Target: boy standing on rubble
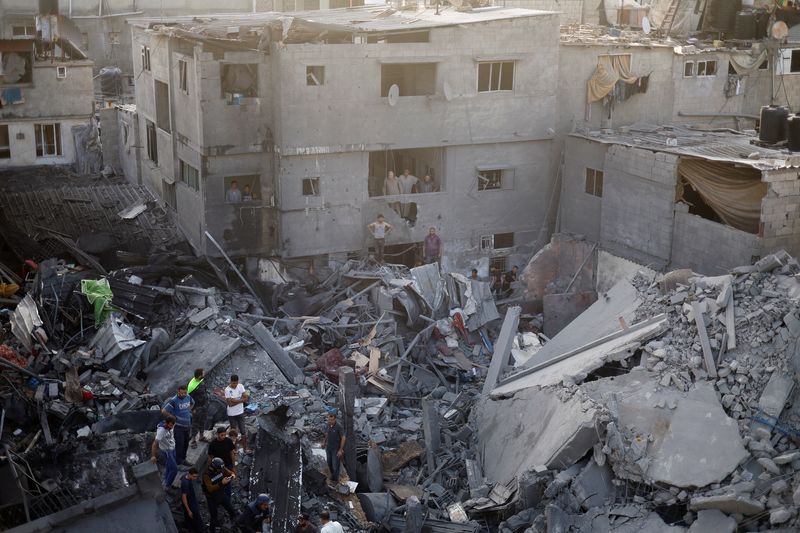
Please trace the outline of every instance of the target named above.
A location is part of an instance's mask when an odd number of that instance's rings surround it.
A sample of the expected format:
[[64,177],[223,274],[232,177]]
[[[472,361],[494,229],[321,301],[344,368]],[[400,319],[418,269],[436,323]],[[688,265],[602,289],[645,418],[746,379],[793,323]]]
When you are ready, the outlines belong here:
[[337,418],[335,413],[329,413],[327,416],[327,424],[325,438],[325,444],[327,463],[331,476],[331,480],[334,485],[337,485],[339,481],[341,460],[344,454],[344,447],[346,439],[341,425],[337,423]]
[[158,424],[155,438],[151,447],[151,462],[156,463],[160,455],[163,459],[165,464],[164,481],[164,486],[165,490],[171,487],[178,473],[178,469],[176,461],[175,442],[173,431],[175,423],[175,417],[168,415],[164,420]]
[[224,394],[227,404],[227,414],[231,428],[236,428],[241,436],[242,447],[247,453],[251,453],[247,446],[247,431],[245,426],[244,413],[244,404],[249,401],[249,397],[243,385],[239,383],[239,377],[235,374],[231,376],[229,385],[224,389]]
[[177,395],[171,398],[167,401],[162,409],[164,416],[173,416],[176,421],[174,430],[176,457],[177,465],[192,466],[185,461],[189,443],[192,424],[192,410],[194,406],[194,400],[189,396],[185,385],[179,385]]

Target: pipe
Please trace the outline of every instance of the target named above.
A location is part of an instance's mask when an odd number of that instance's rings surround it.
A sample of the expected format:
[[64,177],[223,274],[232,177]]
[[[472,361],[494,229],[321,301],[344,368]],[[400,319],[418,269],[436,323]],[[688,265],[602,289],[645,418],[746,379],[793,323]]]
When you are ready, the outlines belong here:
[[760,117],[758,115],[754,115],[741,113],[686,113],[682,111],[678,111],[678,116],[683,117],[722,117],[741,118],[745,118],[755,120],[760,120]]

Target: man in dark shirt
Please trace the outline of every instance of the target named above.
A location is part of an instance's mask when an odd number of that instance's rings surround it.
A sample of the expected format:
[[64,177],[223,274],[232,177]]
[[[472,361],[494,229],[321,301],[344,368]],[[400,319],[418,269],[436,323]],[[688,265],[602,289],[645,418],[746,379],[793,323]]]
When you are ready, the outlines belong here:
[[204,368],[199,368],[194,371],[194,376],[190,381],[187,387],[187,391],[189,395],[194,401],[194,407],[192,419],[192,424],[191,447],[195,448],[207,426],[208,398],[208,394],[205,379]]
[[330,412],[327,416],[327,423],[325,439],[325,444],[328,467],[331,475],[331,480],[333,484],[338,484],[340,473],[340,463],[344,454],[345,436],[342,427],[337,423],[336,414]]
[[235,453],[236,447],[232,440],[227,437],[226,429],[221,425],[216,431],[216,438],[209,444],[208,451],[208,460],[209,465],[213,459],[218,457],[222,459],[226,468],[236,473]]
[[294,533],[319,533],[318,528],[313,525],[310,521],[310,517],[308,513],[304,513],[298,518],[298,523],[294,530]]
[[205,494],[210,516],[210,521],[209,528],[212,533],[216,533],[217,527],[219,527],[219,507],[224,508],[228,514],[231,520],[236,520],[237,514],[232,505],[230,497],[230,493],[227,489],[236,476],[233,472],[224,466],[224,461],[220,458],[214,458],[202,478],[202,487]]
[[504,274],[502,288],[503,296],[505,297],[509,295],[512,291],[512,284],[518,280],[518,268],[515,264],[512,269]]
[[194,487],[194,482],[198,479],[199,475],[197,469],[193,467],[181,478],[181,483],[180,487],[181,493],[181,502],[187,529],[193,533],[203,533],[204,528]]
[[263,493],[258,495],[255,501],[248,503],[237,519],[237,525],[239,526],[241,533],[261,533],[264,523],[270,523],[271,519],[270,508],[270,499],[267,494]]

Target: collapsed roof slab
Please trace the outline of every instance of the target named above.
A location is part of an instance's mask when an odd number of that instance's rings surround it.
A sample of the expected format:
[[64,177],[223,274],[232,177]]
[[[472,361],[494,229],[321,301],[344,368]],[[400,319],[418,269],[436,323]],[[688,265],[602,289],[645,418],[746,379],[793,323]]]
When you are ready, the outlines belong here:
[[[644,454],[648,461],[629,464],[616,460],[611,461],[615,471],[619,477],[637,479],[637,472],[641,472],[645,481],[653,483],[664,483],[679,487],[702,487],[723,481],[749,455],[743,445],[736,422],[725,414],[712,385],[701,381],[686,393],[659,385],[660,375],[636,368],[628,374],[586,383],[580,387],[597,402],[609,403],[613,394],[618,406],[618,427],[630,429],[634,434],[647,436],[649,441]],[[637,459],[628,453],[631,461]],[[641,471],[642,464],[646,464],[645,470]]]
[[207,329],[192,329],[168,349],[151,365],[144,370],[148,376],[148,383],[152,393],[164,397],[175,393],[179,378],[183,379],[186,384],[196,368],[204,368],[207,373],[216,366],[241,345],[241,338],[234,338],[219,334]]
[[587,453],[598,440],[598,432],[596,428],[597,411],[591,406],[585,406],[578,394],[563,401],[553,389],[530,388],[519,392],[513,398],[501,399],[482,398],[474,407],[475,419],[474,427],[480,428],[477,434],[479,449],[484,451],[483,468],[485,476],[493,482],[507,483],[519,474],[541,465],[554,469],[569,467]]

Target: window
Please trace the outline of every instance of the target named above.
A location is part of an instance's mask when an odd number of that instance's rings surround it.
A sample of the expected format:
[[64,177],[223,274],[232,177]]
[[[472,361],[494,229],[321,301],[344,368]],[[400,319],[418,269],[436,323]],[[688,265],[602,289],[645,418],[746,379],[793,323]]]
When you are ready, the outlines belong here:
[[694,61],[688,61],[684,63],[684,77],[693,77],[694,75],[694,71],[695,65]]
[[36,148],[37,157],[54,157],[62,155],[61,144],[61,131],[60,124],[35,124]]
[[111,45],[121,45],[120,32],[108,32],[107,35],[107,42]]
[[182,160],[180,160],[180,181],[184,183],[196,191],[200,190],[199,189],[199,174],[198,170]]
[[156,128],[154,123],[148,120],[146,123],[146,134],[147,154],[149,159],[156,164],[158,164],[158,150],[157,143]]
[[604,175],[603,171],[590,168],[586,168],[585,175],[585,192],[598,197],[602,197],[603,191],[603,183]]
[[508,233],[501,233],[489,235],[482,235],[480,246],[482,251],[493,250],[497,250],[511,248],[514,246],[514,232]]
[[478,191],[508,189],[513,188],[513,170],[509,169],[478,169],[477,181]]
[[306,66],[306,82],[308,86],[319,86],[324,85],[325,66]]
[[761,70],[768,70],[769,68],[769,58],[765,58],[759,66],[758,69]]
[[141,53],[142,69],[147,71],[151,71],[150,49],[147,45],[142,45],[141,49]]
[[317,178],[304,178],[302,184],[302,192],[304,196],[320,196],[320,178],[316,177]]
[[717,60],[707,60],[703,61],[697,61],[697,77],[710,76],[715,76],[717,69]]
[[505,272],[509,269],[507,268],[508,260],[508,256],[500,256],[498,257],[494,257],[490,258],[490,262],[489,263],[490,269],[495,268],[501,272]]
[[31,36],[35,37],[37,33],[35,26],[22,25],[24,26],[12,26],[12,33],[13,37],[24,37]]
[[224,198],[226,203],[234,204],[249,203],[259,201],[260,183],[260,175],[240,175],[238,176],[226,177],[224,180]]
[[169,86],[168,84],[154,79],[155,94],[156,122],[159,128],[168,133],[171,131],[170,124]]
[[177,209],[177,199],[176,188],[175,183],[170,183],[165,180],[162,180],[163,199],[167,205],[173,209]]
[[0,125],[0,159],[8,159],[11,157],[9,129],[8,125]]
[[478,63],[478,92],[513,91],[514,69],[514,61],[508,61],[506,62],[484,62]]
[[67,75],[67,67],[65,66],[58,66],[57,69],[56,73],[58,79],[65,79]]
[[399,89],[399,97],[414,96],[435,95],[437,63],[409,63],[407,64],[381,64],[381,96],[386,98],[392,85],[397,85]]
[[222,97],[230,97],[237,95],[240,97],[258,97],[258,64],[226,64],[221,64],[221,87]]
[[189,93],[188,88],[188,66],[186,60],[178,60],[179,80],[179,84],[180,90],[187,94]]

